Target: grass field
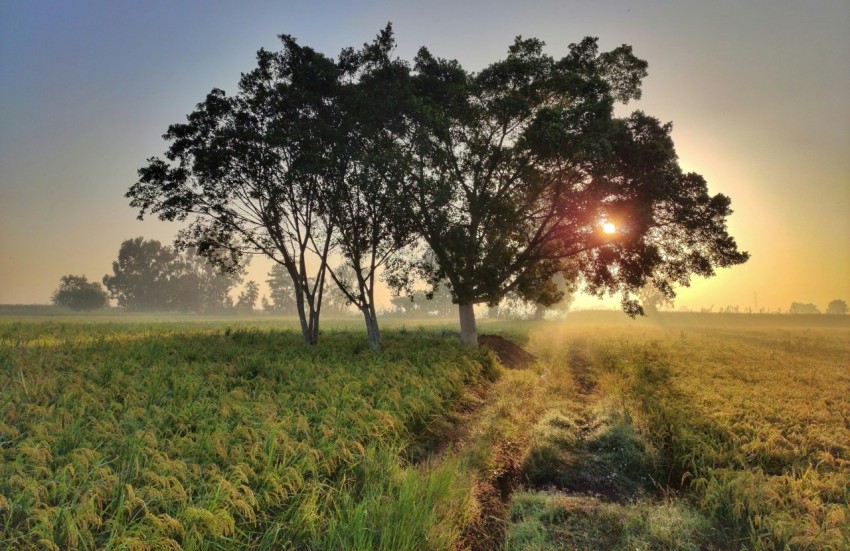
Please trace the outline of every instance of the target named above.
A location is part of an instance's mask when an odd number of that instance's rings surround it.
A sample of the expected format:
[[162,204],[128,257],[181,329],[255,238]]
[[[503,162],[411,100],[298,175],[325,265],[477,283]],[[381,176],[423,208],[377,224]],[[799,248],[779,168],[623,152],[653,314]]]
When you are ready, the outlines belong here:
[[488,375],[489,355],[472,356],[439,332],[399,332],[387,334],[387,350],[379,357],[368,352],[358,333],[330,331],[319,348],[302,345],[296,332],[209,324],[13,323],[0,328],[0,540],[2,548],[112,549],[367,548],[390,549],[448,547],[463,526],[455,512],[463,509],[464,490],[451,467],[425,472],[405,467],[399,458],[466,389]]
[[850,323],[823,315],[811,320],[781,316],[665,316],[658,320],[632,322],[611,314],[576,314],[566,323],[482,322],[482,332],[505,335],[537,355],[529,369],[499,370],[490,352],[466,352],[443,322],[387,322],[385,352],[370,353],[358,325],[328,323],[319,346],[303,345],[291,322],[267,319],[208,321],[191,317],[0,316],[0,548],[27,549],[660,549],[849,549],[850,538]]
[[631,326],[568,326],[541,328],[533,334],[532,346],[551,365],[570,365],[582,401],[569,407],[550,411],[538,427],[539,436],[530,451],[526,472],[534,487],[551,485],[559,489],[589,488],[599,499],[589,501],[585,495],[522,493],[514,499],[513,548],[640,549],[849,549],[850,543],[850,331],[847,326],[823,327],[778,326],[774,319],[764,325],[696,324],[662,327],[644,323]]

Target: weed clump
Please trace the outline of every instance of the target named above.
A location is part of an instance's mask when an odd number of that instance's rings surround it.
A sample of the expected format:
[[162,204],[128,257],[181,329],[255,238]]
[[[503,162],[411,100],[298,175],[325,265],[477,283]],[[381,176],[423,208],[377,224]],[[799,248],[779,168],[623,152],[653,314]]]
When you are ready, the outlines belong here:
[[713,548],[704,544],[712,535],[711,526],[704,517],[682,503],[650,503],[628,504],[606,503],[590,498],[547,492],[521,492],[514,497],[510,514],[511,524],[506,538],[505,551],[527,550],[548,551],[567,549],[579,551],[592,551],[603,549],[614,551],[650,550],[665,551],[695,551]]
[[523,466],[523,472],[531,486],[541,488],[551,487],[575,493],[594,495],[610,501],[633,500],[654,491],[654,476],[658,467],[656,452],[635,430],[622,415],[608,411],[587,419],[573,418],[562,412],[551,412],[542,419],[535,428],[535,442]]

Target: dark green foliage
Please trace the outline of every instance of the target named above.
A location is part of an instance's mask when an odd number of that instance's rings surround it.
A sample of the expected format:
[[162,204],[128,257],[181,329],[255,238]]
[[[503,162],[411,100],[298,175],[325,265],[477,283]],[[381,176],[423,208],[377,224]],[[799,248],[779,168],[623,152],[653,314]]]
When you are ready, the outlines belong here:
[[66,307],[72,310],[95,310],[100,309],[106,306],[108,301],[108,296],[99,282],[88,282],[86,276],[65,275],[60,278],[60,285],[54,292],[50,298],[54,305]]
[[333,175],[322,188],[321,206],[330,226],[334,228],[334,244],[345,260],[341,270],[332,270],[331,275],[348,302],[356,307],[364,316],[370,346],[377,351],[381,346],[374,295],[377,272],[393,254],[413,241],[414,235],[404,187],[411,169],[409,153],[404,145],[409,139],[408,119],[410,110],[409,69],[405,61],[390,58],[396,44],[389,24],[371,44],[365,44],[361,50],[346,49],[340,54],[339,65],[343,70],[344,78],[340,83],[337,97],[339,117],[336,126],[338,134],[329,153],[333,163],[330,169]]
[[[191,220],[178,239],[228,267],[246,254],[265,254],[283,266],[293,282],[295,303],[306,342],[316,342],[329,252],[336,247],[354,277],[331,275],[346,296],[365,316],[370,346],[380,348],[373,294],[377,268],[386,263],[391,286],[408,289],[416,275],[436,287],[447,279],[454,302],[461,306],[461,339],[468,344],[475,344],[474,303],[496,304],[509,293],[543,307],[556,303],[565,293],[552,280],[561,272],[572,289],[580,278],[589,292],[599,295],[621,293],[624,308],[631,316],[643,312],[633,295],[650,283],[670,300],[674,284],[687,285],[693,275],[711,276],[715,269],[746,261],[726,229],[730,200],[722,195],[709,196],[704,179],[679,168],[668,125],[638,111],[623,119],[614,117],[614,104],[640,98],[647,65],[626,45],[601,54],[593,37],[572,45],[560,60],[543,53],[543,41],[518,37],[505,58],[476,73],[467,72],[455,61],[439,60],[422,47],[412,65],[390,57],[395,42],[389,24],[370,45],[345,49],[335,61],[282,35],[281,52],[258,51],[256,69],[243,75],[235,97],[215,88],[184,123],[169,127],[167,160],[152,157],[127,195],[142,216],[150,212],[165,220]],[[403,260],[389,257],[412,242],[414,234],[422,238],[421,247]],[[603,221],[616,225],[615,233],[602,232]],[[314,256],[317,268],[308,273],[306,258]]]
[[[687,284],[692,275],[711,276],[715,267],[735,265],[747,259],[726,231],[726,218],[730,213],[728,197],[709,195],[703,178],[680,170],[670,136],[671,127],[638,111],[625,119],[614,118],[614,103],[640,98],[640,82],[646,74],[646,63],[634,56],[628,45],[600,54],[594,38],[572,45],[562,60],[544,54],[541,40],[517,38],[505,58],[476,73],[467,72],[456,62],[436,58],[423,48],[415,59],[413,82],[416,104],[410,201],[416,212],[417,229],[429,246],[429,252],[413,261],[415,273],[433,284],[448,279],[456,304],[498,303],[508,292],[547,306],[561,297],[551,277],[569,265],[572,283],[579,276],[593,294],[622,293],[624,310],[633,315],[642,311],[632,296],[649,281],[669,297],[674,283]],[[604,234],[602,221],[616,223],[616,234]]]
[[291,36],[281,35],[281,52],[258,51],[256,68],[242,75],[236,95],[229,97],[220,89],[214,89],[183,124],[172,124],[164,138],[170,142],[165,159],[151,158],[139,172],[139,181],[126,193],[141,217],[150,212],[163,220],[188,220],[192,223],[179,234],[178,244],[190,245],[225,268],[231,268],[248,254],[265,255],[284,267],[293,282],[295,301],[305,342],[317,342],[321,301],[333,228],[325,225],[319,211],[320,187],[330,175],[326,153],[337,137],[334,122],[337,118],[335,96],[341,71],[334,61],[306,47],[299,46]]

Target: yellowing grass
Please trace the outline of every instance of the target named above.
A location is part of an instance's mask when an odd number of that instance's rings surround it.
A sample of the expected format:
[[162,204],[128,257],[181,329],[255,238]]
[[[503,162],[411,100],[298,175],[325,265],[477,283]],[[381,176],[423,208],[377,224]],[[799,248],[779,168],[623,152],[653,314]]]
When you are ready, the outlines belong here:
[[491,357],[462,350],[452,337],[431,333],[388,332],[386,351],[375,356],[366,349],[359,334],[329,332],[318,347],[305,346],[295,332],[243,328],[233,330],[223,325],[8,323],[0,326],[0,548],[31,549],[273,549],[334,548],[359,549],[449,549],[461,531],[470,491],[451,464],[426,472],[404,466],[399,457],[415,438],[452,406],[467,385],[481,379]]
[[[482,333],[502,333],[527,346],[539,359],[530,370],[506,372],[473,413],[464,407],[448,416],[466,428],[447,423],[447,414],[472,386],[495,376],[492,356],[461,349],[439,323],[415,331],[387,328],[385,352],[371,354],[358,330],[325,330],[319,346],[304,346],[295,330],[274,320],[199,322],[195,320],[127,322],[126,318],[0,322],[0,549],[457,549],[466,544],[497,548],[506,522],[509,549],[850,549],[850,327],[842,320],[817,317],[818,327],[793,326],[787,317],[765,317],[763,327],[748,326],[749,316],[666,316],[662,327],[645,322],[612,323],[609,315],[573,316],[584,323],[482,323]],[[455,442],[429,458],[426,447],[447,430],[455,433]],[[502,500],[510,490],[523,488],[509,508]],[[421,465],[409,465],[404,458],[428,457]]]
[[850,549],[850,330],[838,328],[733,328],[707,327],[663,328],[637,324],[630,326],[579,327],[572,325],[541,328],[532,335],[536,347],[544,350],[577,342],[588,351],[592,368],[604,393],[618,398],[642,434],[660,451],[666,476],[663,483],[692,490],[700,508],[722,532],[724,541],[736,548],[761,549]]

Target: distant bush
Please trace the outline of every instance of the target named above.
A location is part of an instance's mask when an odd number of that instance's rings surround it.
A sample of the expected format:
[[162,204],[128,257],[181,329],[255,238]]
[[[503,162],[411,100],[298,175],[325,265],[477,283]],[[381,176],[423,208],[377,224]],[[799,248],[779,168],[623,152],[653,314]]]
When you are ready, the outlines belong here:
[[85,276],[67,275],[61,277],[59,286],[54,292],[51,297],[53,304],[71,309],[80,311],[85,310],[96,310],[105,307],[108,301],[108,296],[99,282],[89,282]]
[[832,315],[846,315],[848,312],[848,304],[843,300],[837,299],[830,302],[827,308],[826,313]]
[[793,302],[789,309],[789,314],[819,314],[820,312],[817,306],[811,303],[803,303]]

